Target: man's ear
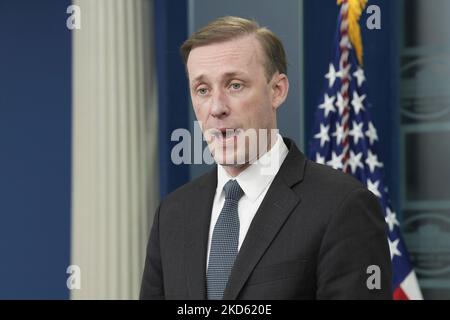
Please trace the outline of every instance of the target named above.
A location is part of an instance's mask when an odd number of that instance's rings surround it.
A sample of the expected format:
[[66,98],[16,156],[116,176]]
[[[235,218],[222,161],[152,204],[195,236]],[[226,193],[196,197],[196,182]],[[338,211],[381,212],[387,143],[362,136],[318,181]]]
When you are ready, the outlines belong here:
[[287,75],[282,73],[281,74],[277,73],[273,76],[272,83],[272,106],[274,109],[278,109],[278,108],[286,99],[289,89],[289,81]]

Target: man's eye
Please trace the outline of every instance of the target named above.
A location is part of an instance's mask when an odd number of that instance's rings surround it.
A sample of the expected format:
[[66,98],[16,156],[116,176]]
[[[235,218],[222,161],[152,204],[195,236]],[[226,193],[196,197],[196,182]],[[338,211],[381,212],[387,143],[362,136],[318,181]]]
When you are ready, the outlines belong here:
[[198,94],[201,95],[206,95],[208,91],[206,88],[199,88],[197,91]]
[[234,90],[240,90],[242,88],[242,84],[240,83],[232,83],[230,87]]

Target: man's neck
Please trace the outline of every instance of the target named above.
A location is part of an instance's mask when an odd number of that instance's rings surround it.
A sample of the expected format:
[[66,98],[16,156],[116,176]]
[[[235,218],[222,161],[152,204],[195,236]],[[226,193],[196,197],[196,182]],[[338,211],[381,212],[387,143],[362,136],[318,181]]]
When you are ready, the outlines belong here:
[[251,164],[249,163],[245,163],[245,164],[238,166],[223,166],[224,170],[232,177],[236,177],[241,173],[247,169]]

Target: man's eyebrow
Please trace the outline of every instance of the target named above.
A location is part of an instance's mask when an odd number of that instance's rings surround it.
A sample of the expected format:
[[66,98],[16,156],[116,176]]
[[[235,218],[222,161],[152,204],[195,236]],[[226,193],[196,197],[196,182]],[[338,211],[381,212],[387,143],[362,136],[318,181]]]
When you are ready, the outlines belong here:
[[195,78],[191,81],[191,86],[192,86],[197,83],[200,82],[204,81],[205,77],[203,74],[201,75],[200,75]]
[[[223,73],[223,78],[227,79],[235,77],[244,76],[245,76],[245,73],[238,71],[231,71],[233,72],[228,72],[224,74]],[[205,81],[205,77],[206,78],[204,74],[198,76],[191,81],[191,86],[192,86],[200,82],[201,82]]]
[[239,71],[235,71],[233,72],[229,72],[224,74],[225,79],[226,78],[229,78],[243,76],[246,74],[244,73]]

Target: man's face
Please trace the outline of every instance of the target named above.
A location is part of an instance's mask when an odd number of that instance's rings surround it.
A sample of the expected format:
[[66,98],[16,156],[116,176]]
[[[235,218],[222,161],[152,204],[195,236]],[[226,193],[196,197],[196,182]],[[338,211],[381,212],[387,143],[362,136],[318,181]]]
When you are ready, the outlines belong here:
[[228,41],[194,48],[190,53],[187,64],[191,97],[195,114],[202,127],[203,133],[216,162],[220,164],[238,166],[244,164],[231,161],[229,159],[245,159],[245,163],[254,161],[248,157],[249,150],[244,142],[244,132],[250,129],[256,130],[257,135],[259,129],[266,129],[269,134],[271,129],[276,129],[276,109],[284,100],[286,91],[282,100],[276,86],[282,77],[287,82],[286,76],[276,73],[268,83],[264,67],[264,57],[260,44],[254,36],[251,35]]

